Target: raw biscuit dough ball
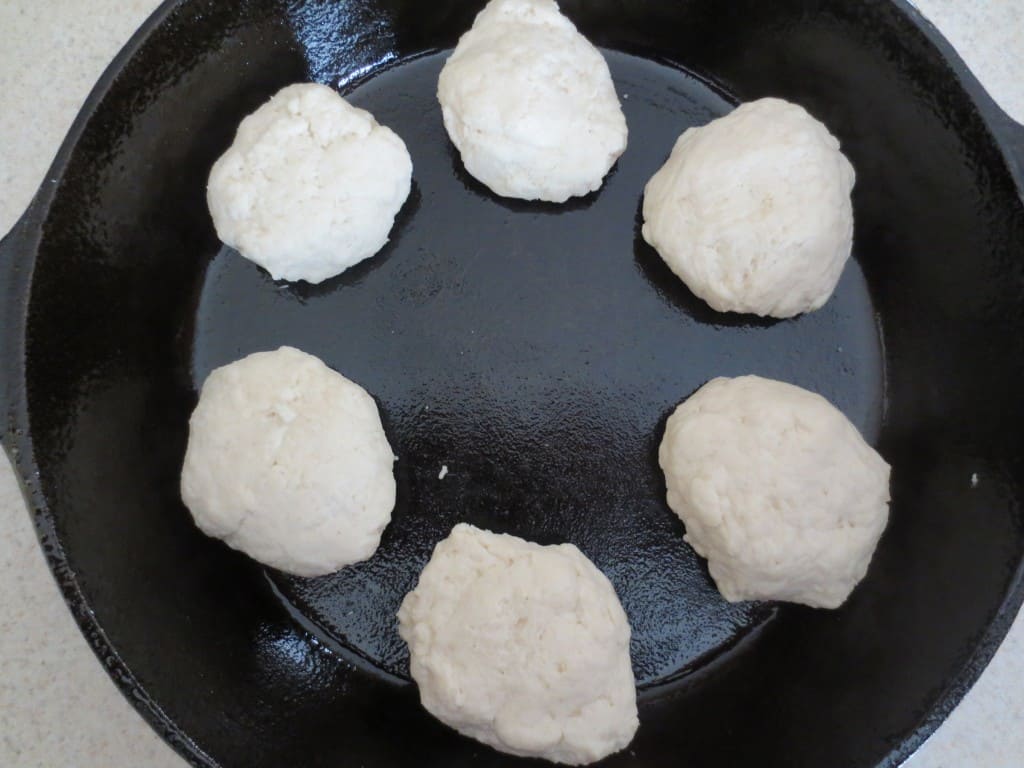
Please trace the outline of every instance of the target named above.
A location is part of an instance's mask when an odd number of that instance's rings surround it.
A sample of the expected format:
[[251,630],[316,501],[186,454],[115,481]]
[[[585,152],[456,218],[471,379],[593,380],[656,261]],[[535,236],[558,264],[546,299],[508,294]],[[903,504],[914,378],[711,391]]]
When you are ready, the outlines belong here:
[[256,353],[213,371],[205,382],[190,421],[190,432],[181,481],[181,495],[201,530],[271,567],[305,577],[322,575],[373,556],[395,502],[394,458],[373,399],[363,388],[334,371],[317,358],[293,348],[282,347],[276,351]]
[[635,687],[629,652],[630,627],[610,581],[573,545],[544,546],[459,523],[435,549],[414,590],[407,595],[398,613],[400,635],[409,645],[411,674],[418,684],[423,705],[433,715],[460,732],[504,752],[576,765],[592,762],[626,747],[638,727]]
[[555,0],[493,0],[477,16],[472,28],[464,34],[441,72],[437,89],[445,126],[468,172],[500,196],[558,202],[596,190],[627,144],[627,127],[605,59],[559,10]]
[[772,97],[741,105],[730,114],[701,127],[687,129],[677,141],[667,162],[646,184],[643,206],[643,237],[693,292],[716,310],[785,318],[820,308],[832,294],[851,251],[853,222],[850,194],[855,178],[854,170],[827,129],[800,106]]
[[755,376],[712,379],[676,409],[668,421],[659,452],[659,462],[666,476],[668,504],[686,526],[685,538],[707,562],[719,590],[727,600],[783,600],[825,608],[839,607],[864,575],[888,519],[890,467],[864,439],[844,415],[821,396],[792,385]]
[[270,273],[275,280],[320,282],[377,253],[386,242],[396,216],[410,192],[412,164],[404,142],[388,128],[378,124],[370,113],[351,106],[331,88],[316,84],[296,84],[283,89],[240,123],[234,142],[213,166],[208,182],[207,203],[219,238]]

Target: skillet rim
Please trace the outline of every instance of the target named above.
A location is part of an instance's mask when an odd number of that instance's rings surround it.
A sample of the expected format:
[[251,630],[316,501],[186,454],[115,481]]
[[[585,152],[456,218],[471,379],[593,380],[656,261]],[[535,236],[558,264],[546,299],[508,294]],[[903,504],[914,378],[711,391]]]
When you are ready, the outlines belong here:
[[[106,635],[82,591],[55,529],[55,515],[41,492],[29,425],[26,390],[25,329],[32,276],[44,225],[70,157],[102,101],[127,64],[175,10],[194,0],[164,0],[131,36],[103,72],[82,105],[44,177],[44,181],[24,213],[0,243],[0,356],[6,363],[0,374],[0,405],[5,416],[0,424],[0,437],[13,467],[45,558],[64,599],[87,642],[119,690],[146,721],[185,761],[198,768],[221,768],[219,764],[183,731],[139,682]],[[958,673],[951,678],[920,722],[878,764],[877,768],[895,768],[909,758],[952,712],[987,667],[1024,603],[1024,557],[1016,568],[999,608]],[[1024,126],[1015,122],[996,104],[945,37],[907,0],[889,0],[898,12],[925,37],[974,106],[997,147],[1024,205]]]

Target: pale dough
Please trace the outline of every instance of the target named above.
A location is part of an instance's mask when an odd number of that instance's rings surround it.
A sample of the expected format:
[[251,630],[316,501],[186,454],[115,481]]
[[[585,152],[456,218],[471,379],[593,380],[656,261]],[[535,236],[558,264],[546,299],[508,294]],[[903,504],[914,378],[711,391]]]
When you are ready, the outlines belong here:
[[199,401],[191,417],[189,439],[181,479],[181,495],[200,529],[267,565],[300,576],[319,576],[370,557],[377,549],[382,532],[388,524],[395,501],[394,456],[384,432],[374,399],[361,387],[328,367],[318,358],[287,346],[272,352],[260,352],[214,370],[203,384]]
[[219,238],[278,279],[318,283],[377,253],[387,241],[396,216],[410,192],[412,163],[404,142],[388,128],[378,124],[370,113],[351,106],[333,89],[319,84],[298,84],[284,88],[240,124],[233,143],[213,166],[208,183],[208,205]]
[[504,752],[576,765],[592,762],[620,750],[630,742],[638,726],[635,688],[629,653],[630,627],[611,583],[574,545],[544,546],[459,523],[436,548],[415,589],[406,596],[398,614],[400,635],[409,644],[411,674],[418,684],[423,705],[429,712],[460,732]]
[[600,52],[578,32],[553,0],[492,0],[478,15],[471,29],[463,35],[441,72],[437,90],[447,131],[468,172],[500,196],[558,202],[595,191],[627,145],[627,127],[607,64]]
[[828,129],[799,106],[772,97],[741,105],[730,114],[701,127],[687,129],[677,141],[666,164],[649,180],[644,193],[642,235],[690,290],[716,310],[785,318],[820,308],[832,294],[852,250],[853,218],[850,195],[855,179],[854,170]]
[[710,572],[723,596],[729,600],[781,600],[828,608],[840,606],[865,574],[888,518],[890,468],[842,413],[821,396],[789,384],[753,376],[712,379],[678,407],[669,418],[659,452],[659,462],[665,474],[668,504],[686,526],[685,538],[700,555],[707,558]]

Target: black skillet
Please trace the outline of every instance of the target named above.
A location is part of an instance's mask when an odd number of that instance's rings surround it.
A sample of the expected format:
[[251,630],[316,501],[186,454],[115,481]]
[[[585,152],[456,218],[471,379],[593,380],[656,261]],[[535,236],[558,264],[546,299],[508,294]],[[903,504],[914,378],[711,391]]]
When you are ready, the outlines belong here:
[[[118,56],[90,97],[31,207],[1,248],[5,445],[16,462],[49,564],[92,647],[135,706],[188,759],[198,766],[491,766],[518,762],[457,736],[421,711],[392,615],[437,541],[460,519],[544,542],[573,541],[613,580],[631,620],[642,728],[611,766],[893,766],[908,756],[954,706],[991,656],[1021,603],[1023,538],[1024,208],[1021,203],[1024,131],[1001,114],[939,36],[904,3],[837,0],[566,1],[565,12],[606,52],[631,130],[629,148],[599,192],[561,207],[496,199],[465,173],[445,136],[434,95],[437,70],[480,3],[444,1],[302,2],[184,0],[162,6]],[[847,413],[894,466],[892,517],[867,578],[838,612],[722,601],[667,507],[654,453],[669,409],[712,376],[754,372],[822,392]],[[194,529],[177,493],[188,415],[211,368],[286,342],[316,354],[375,393],[398,455],[399,502],[376,557],[333,576],[307,581],[265,571]],[[825,309],[784,323],[713,313],[675,279],[637,234],[641,190],[681,130],[764,94],[796,100],[829,125],[857,169],[855,256]],[[386,248],[375,258],[318,287],[281,284],[218,243],[203,202],[206,175],[242,118],[285,84],[309,79],[331,83],[404,137],[415,163],[414,189]]]

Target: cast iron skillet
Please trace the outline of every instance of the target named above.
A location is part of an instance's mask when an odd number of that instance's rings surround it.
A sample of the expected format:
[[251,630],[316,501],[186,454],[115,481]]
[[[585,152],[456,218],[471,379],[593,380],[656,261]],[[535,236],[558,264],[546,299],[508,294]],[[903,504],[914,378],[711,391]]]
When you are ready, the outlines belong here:
[[[32,206],[2,246],[5,443],[19,470],[49,564],[92,647],[138,710],[188,759],[198,766],[482,766],[517,762],[456,735],[421,711],[392,615],[434,546],[459,519],[544,542],[573,541],[612,579],[630,617],[642,723],[635,742],[608,765],[892,766],[909,755],[953,707],[993,653],[1022,600],[1024,398],[1024,213],[1021,196],[1024,132],[1000,113],[938,35],[904,4],[815,0],[567,1],[564,9],[606,53],[631,127],[630,147],[599,192],[561,207],[496,199],[465,173],[444,134],[433,90],[443,58],[480,6],[470,2],[221,2],[185,0],[161,7],[126,47],[92,93]],[[665,504],[654,452],[670,409],[711,376],[753,373],[791,381],[822,393],[843,409],[894,466],[892,520],[865,581],[838,612],[722,601]],[[213,367],[286,342],[316,354],[375,393],[398,455],[399,504],[376,557],[333,576],[307,581],[267,572],[195,530],[177,495],[187,419],[201,381]],[[641,189],[682,129],[726,112],[734,102],[771,94],[801,102],[837,134],[857,170],[855,256],[825,309],[784,323],[714,313],[682,287],[637,234]],[[331,83],[403,136],[414,158],[416,183],[388,245],[377,257],[320,286],[280,284],[218,243],[203,202],[207,169],[229,143],[238,120],[287,83],[309,79]]]

